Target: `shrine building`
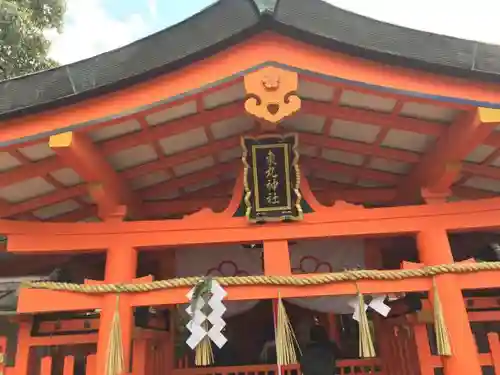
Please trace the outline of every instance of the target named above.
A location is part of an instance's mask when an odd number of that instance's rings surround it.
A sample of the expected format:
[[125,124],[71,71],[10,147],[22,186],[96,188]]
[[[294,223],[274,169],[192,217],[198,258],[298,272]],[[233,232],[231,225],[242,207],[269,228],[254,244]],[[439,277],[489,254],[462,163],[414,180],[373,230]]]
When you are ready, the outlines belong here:
[[337,374],[420,375],[500,375],[500,47],[408,29],[360,16],[319,0],[220,0],[185,21],[123,47],[69,65],[0,82],[0,373],[4,375],[300,375],[300,357],[310,344],[310,328],[320,325],[338,347]]

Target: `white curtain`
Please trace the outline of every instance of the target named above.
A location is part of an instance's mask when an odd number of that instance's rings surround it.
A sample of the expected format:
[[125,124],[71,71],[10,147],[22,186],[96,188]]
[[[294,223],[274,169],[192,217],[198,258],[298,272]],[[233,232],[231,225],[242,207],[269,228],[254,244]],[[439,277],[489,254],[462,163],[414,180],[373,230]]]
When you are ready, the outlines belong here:
[[[220,246],[216,249],[211,247],[207,248],[201,247],[183,248],[176,253],[176,277],[201,276],[231,276],[262,275],[261,249],[244,248],[240,245],[227,245],[225,246]],[[223,317],[229,317],[243,313],[254,307],[260,301],[256,300],[250,300],[246,301],[229,301],[225,302],[227,310]]]
[[[245,248],[239,245],[227,245],[214,248],[199,247],[183,248],[176,253],[176,277],[199,276],[229,276],[262,275],[261,249]],[[293,273],[320,273],[340,271],[345,269],[364,268],[364,241],[360,239],[324,239],[313,241],[301,241],[290,245],[291,264]],[[342,314],[349,314],[354,311],[348,304],[353,296],[345,296],[332,297],[308,297],[286,299],[288,301],[301,307],[320,312]],[[225,318],[246,312],[256,305],[258,301],[231,301],[226,304],[227,310]]]
[[[297,274],[304,273],[324,273],[340,271],[345,269],[364,268],[364,241],[361,239],[326,239],[314,241],[301,241],[290,247],[291,257],[291,263],[293,272]],[[349,314],[353,312],[353,308],[347,304],[352,298],[352,296],[339,296],[333,297],[326,296],[322,297],[307,297],[287,299],[290,303],[296,304],[301,307],[320,312],[342,314]]]

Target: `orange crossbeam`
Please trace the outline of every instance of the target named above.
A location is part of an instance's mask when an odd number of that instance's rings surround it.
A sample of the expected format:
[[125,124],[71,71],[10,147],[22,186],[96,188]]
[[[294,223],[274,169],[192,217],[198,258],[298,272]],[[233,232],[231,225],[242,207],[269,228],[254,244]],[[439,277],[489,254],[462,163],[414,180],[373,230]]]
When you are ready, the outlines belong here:
[[292,240],[330,237],[404,234],[413,234],[431,227],[438,227],[449,231],[500,228],[500,198],[431,205],[365,209],[344,209],[341,216],[335,213],[336,208],[327,208],[323,211],[305,215],[303,221],[291,224],[275,223],[259,227],[258,231],[243,218],[229,218],[223,215],[204,215],[198,218],[191,217],[181,220],[147,221],[112,223],[41,223],[0,220],[0,232],[8,236],[7,251],[28,253],[57,251],[62,252],[87,251],[107,249],[110,245],[148,248],[160,246],[171,246],[252,242],[256,241],[285,239]]
[[464,114],[461,118],[449,127],[446,132],[438,140],[432,149],[423,156],[420,162],[413,170],[409,176],[403,181],[399,187],[398,192],[401,197],[405,196],[409,193],[415,194],[419,188],[428,188],[438,190],[448,189],[458,176],[460,172],[459,163],[464,158],[479,145],[483,143],[493,131],[495,126],[500,122],[500,110],[482,108],[478,108],[476,111]]
[[66,165],[74,169],[89,185],[89,189],[91,194],[98,204],[100,215],[107,216],[119,206],[123,205],[127,206],[130,211],[136,214],[140,214],[140,209],[141,203],[135,196],[108,162],[104,158],[89,138],[83,134],[72,132],[67,132],[51,136],[49,140],[49,145],[63,161]]
[[[226,286],[225,288],[228,293],[226,300],[232,301],[262,299],[274,299],[278,294],[283,298],[290,298],[307,296],[311,297],[316,296],[355,295],[358,289],[365,294],[381,294],[407,292],[418,292],[431,290],[432,284],[432,279],[423,277],[398,280],[361,280],[356,282],[348,281],[321,285],[293,286],[284,285],[280,286],[272,285],[267,286],[257,285]],[[72,292],[22,288],[20,292],[17,313],[40,313],[44,312],[86,310],[100,308],[102,294],[81,294]],[[188,303],[186,295],[192,287],[180,287],[178,288],[166,289],[143,293],[132,293],[130,300],[131,306],[155,306]],[[478,277],[478,273],[462,274],[457,275],[458,287],[462,289],[480,289],[497,288],[500,277],[500,271],[484,271],[480,274],[485,277]],[[294,276],[299,279],[310,276],[306,274]],[[54,301],[49,304],[39,303],[43,300]]]
[[[24,288],[20,291],[17,313],[26,313],[60,311],[73,311],[100,308],[100,294],[82,294],[71,292],[30,289]],[[356,284],[350,281],[322,285],[310,286],[229,286],[225,288],[228,293],[227,300],[273,299],[279,294],[283,298],[289,298],[306,296],[341,295],[356,295]],[[357,286],[362,293],[371,294],[382,294],[392,292],[406,292],[425,291],[431,288],[431,280],[424,278],[400,280],[362,280],[357,282]],[[181,287],[179,288],[167,289],[144,293],[131,294],[131,306],[153,306],[185,303],[189,301],[186,296],[191,287]],[[44,304],[39,302],[43,300],[55,301],[54,304]],[[295,276],[299,278],[310,276],[306,274]]]

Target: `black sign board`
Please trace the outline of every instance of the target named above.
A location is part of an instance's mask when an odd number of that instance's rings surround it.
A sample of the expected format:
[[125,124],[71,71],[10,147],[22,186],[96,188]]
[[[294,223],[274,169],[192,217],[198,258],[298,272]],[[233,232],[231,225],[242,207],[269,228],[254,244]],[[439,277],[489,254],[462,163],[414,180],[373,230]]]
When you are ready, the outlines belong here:
[[268,135],[256,138],[246,137],[242,138],[245,194],[246,215],[249,220],[253,222],[298,220],[302,219],[301,196],[299,191],[300,175],[298,163],[297,137],[294,133],[289,135]]

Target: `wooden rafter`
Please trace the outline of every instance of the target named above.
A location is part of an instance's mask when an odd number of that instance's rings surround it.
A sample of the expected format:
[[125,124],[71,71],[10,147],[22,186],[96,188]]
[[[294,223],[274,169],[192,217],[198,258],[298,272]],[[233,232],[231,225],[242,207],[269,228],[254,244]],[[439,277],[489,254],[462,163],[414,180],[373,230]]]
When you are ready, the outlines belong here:
[[216,166],[204,170],[171,180],[166,181],[144,189],[139,191],[144,199],[149,199],[157,197],[160,195],[165,195],[176,192],[181,188],[200,183],[202,181],[209,180],[225,174],[235,172],[243,167],[240,159],[232,162],[215,165]]
[[62,160],[68,166],[75,170],[89,185],[89,192],[97,203],[99,208],[99,214],[101,217],[109,215],[119,206],[125,205],[133,215],[140,215],[140,211],[141,202],[129,188],[119,175],[107,161],[90,139],[83,134],[72,132],[65,132],[50,137],[49,144],[52,149]]
[[302,106],[301,113],[308,114],[312,114],[330,117],[336,119],[369,124],[397,129],[421,133],[438,137],[447,128],[438,123],[417,119],[394,116],[389,113],[381,113],[363,109],[342,107],[335,107],[328,103],[306,100],[302,100]]
[[492,132],[497,123],[500,122],[500,111],[491,109],[479,108],[477,110],[465,113],[456,120],[438,140],[432,149],[425,154],[420,162],[413,170],[409,176],[400,184],[398,193],[400,197],[417,192],[419,188],[425,188],[442,191],[450,188],[460,172],[460,162],[464,158],[479,145],[483,143]]
[[[326,160],[317,158],[303,157],[302,160],[302,164],[309,170],[319,170],[350,175],[350,176],[358,174],[359,168],[351,165],[330,162]],[[388,185],[396,185],[402,177],[391,173],[374,170],[367,170],[369,169],[363,171],[360,177],[367,180],[371,180],[387,184]]]
[[378,144],[373,145],[336,138],[332,138],[308,133],[300,133],[300,138],[299,142],[304,144],[316,146],[321,148],[332,149],[369,156],[375,156],[399,161],[409,163],[417,163],[421,157],[417,153],[402,150],[386,148],[380,148]]

